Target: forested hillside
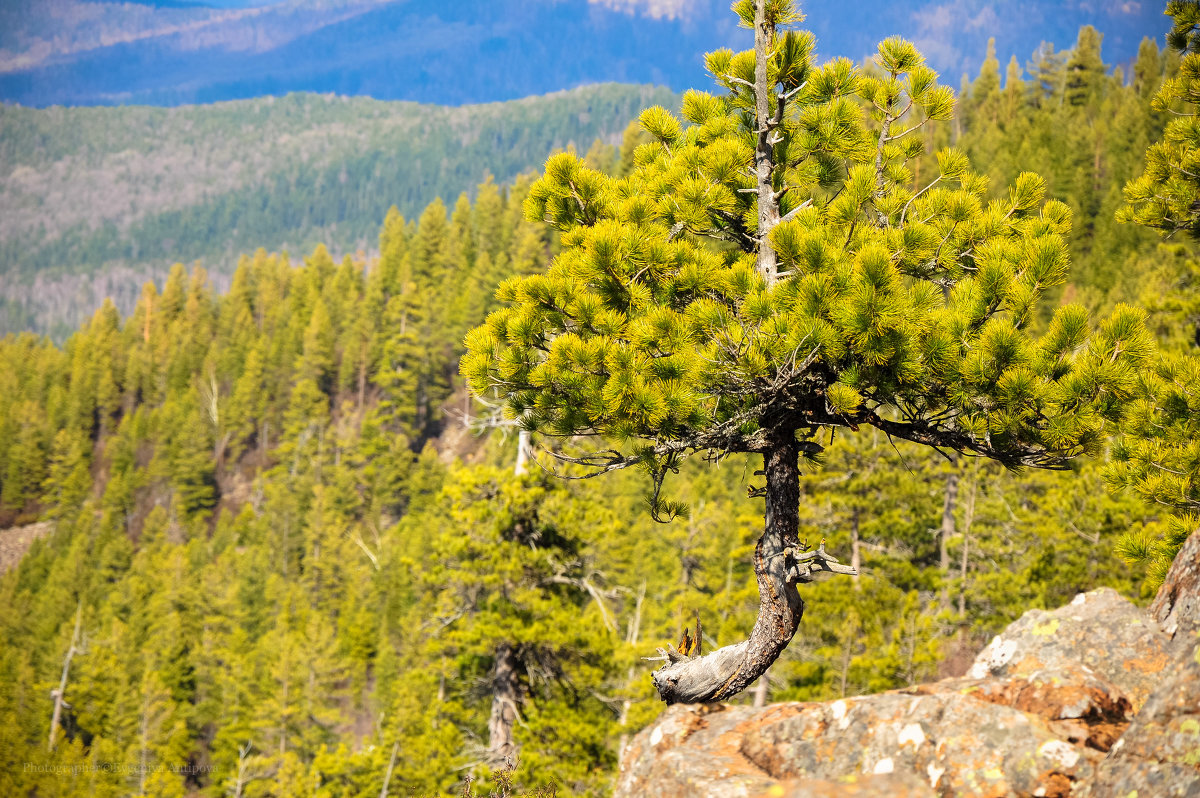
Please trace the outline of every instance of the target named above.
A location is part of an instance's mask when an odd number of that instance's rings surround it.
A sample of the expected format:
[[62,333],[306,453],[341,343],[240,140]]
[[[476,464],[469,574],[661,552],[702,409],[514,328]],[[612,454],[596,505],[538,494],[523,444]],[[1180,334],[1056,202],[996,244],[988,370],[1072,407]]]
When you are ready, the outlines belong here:
[[[493,288],[504,278],[543,270],[560,245],[547,227],[523,218],[529,179],[484,182],[449,208],[438,200],[407,217],[395,209],[384,216],[376,257],[331,258],[327,246],[310,247],[301,267],[265,250],[238,259],[227,291],[217,291],[205,269],[176,266],[162,285],[146,284],[129,315],[107,302],[61,346],[27,333],[0,341],[0,526],[54,524],[0,587],[0,793],[45,795],[378,796],[456,792],[467,775],[488,777],[519,751],[515,779],[530,790],[554,783],[559,795],[602,795],[609,790],[621,741],[660,711],[644,658],[701,617],[706,649],[747,636],[757,605],[749,554],[761,529],[762,504],[746,494],[758,463],[731,457],[716,467],[687,463],[673,494],[690,509],[669,525],[654,524],[645,511],[643,475],[625,471],[602,480],[562,482],[533,464],[518,474],[516,432],[494,410],[469,401],[457,372],[464,334],[497,305]],[[802,476],[801,532],[859,566],[862,575],[805,587],[806,611],[798,634],[761,687],[771,699],[821,699],[905,686],[960,670],[987,639],[1029,607],[1052,607],[1101,584],[1138,597],[1143,574],[1113,553],[1123,535],[1158,535],[1165,521],[1137,497],[1106,492],[1099,458],[1060,472],[1009,472],[983,461],[945,458],[864,430],[831,440],[822,466]],[[991,58],[961,93],[957,122],[931,128],[927,150],[954,143],[999,188],[1030,168],[1074,211],[1071,276],[1060,294],[1097,310],[1145,297],[1162,344],[1183,351],[1195,344],[1190,249],[1114,219],[1122,185],[1141,171],[1142,154],[1166,123],[1148,102],[1178,61],[1147,41],[1131,75],[1106,71],[1094,31],[1085,28],[1071,53],[1044,52],[1026,69]],[[622,145],[591,148],[590,165],[619,176],[636,167],[637,131],[628,131]],[[934,156],[917,160],[915,185],[928,183]],[[380,199],[347,177],[344,190],[371,204]]]
[[619,145],[622,130],[644,106],[677,102],[662,88],[610,84],[509,102],[456,108],[307,94],[168,109],[146,107],[34,109],[0,105],[0,332],[33,329],[65,338],[107,294],[127,313],[136,299],[136,286],[147,279],[162,280],[171,263],[202,259],[224,288],[239,253],[262,247],[303,253],[321,241],[335,252],[375,251],[375,230],[390,205],[413,217],[438,195],[449,201],[491,176],[501,185],[539,166],[550,151],[572,147],[584,153],[597,138]]

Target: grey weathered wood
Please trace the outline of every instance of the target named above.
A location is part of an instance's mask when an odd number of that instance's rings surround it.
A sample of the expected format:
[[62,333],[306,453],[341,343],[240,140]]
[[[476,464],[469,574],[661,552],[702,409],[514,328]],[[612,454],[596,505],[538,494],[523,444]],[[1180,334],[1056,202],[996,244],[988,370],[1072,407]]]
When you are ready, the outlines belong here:
[[380,794],[380,798],[387,798],[391,779],[394,771],[394,767],[397,756],[400,743],[398,739],[394,744],[392,749],[383,784]]
[[77,652],[80,644],[82,603],[80,599],[77,609],[71,642],[63,664],[59,687],[53,691],[54,705],[48,739],[48,750],[52,751],[54,749],[57,730],[61,722],[61,716],[64,706],[69,707],[65,700],[65,693],[68,681],[70,664],[73,657]]
[[757,268],[769,287],[775,284],[777,276],[777,255],[768,235],[780,221],[779,204],[774,192],[773,178],[776,168],[774,144],[772,133],[782,120],[783,101],[778,102],[779,120],[771,119],[769,98],[771,87],[768,82],[768,49],[774,37],[775,30],[765,13],[765,0],[758,0],[755,5],[755,48],[756,58],[754,87],[756,120],[755,174],[758,205]]

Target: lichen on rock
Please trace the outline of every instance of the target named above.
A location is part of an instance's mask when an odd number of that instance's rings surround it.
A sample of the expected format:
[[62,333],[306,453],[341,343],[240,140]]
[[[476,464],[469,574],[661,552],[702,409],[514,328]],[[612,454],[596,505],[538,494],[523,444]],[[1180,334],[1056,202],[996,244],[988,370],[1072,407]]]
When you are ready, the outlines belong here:
[[[1021,796],[1115,798],[1133,794],[1169,798],[1200,795],[1200,637],[1192,630],[1172,640],[1155,619],[1109,588],[1078,595],[1070,604],[1052,611],[1029,610],[981,651],[967,676],[871,696],[852,697],[825,703],[784,703],[761,709],[721,705],[674,705],[632,741],[623,756],[616,796],[767,796]],[[1191,601],[1185,590],[1175,596],[1176,603]]]

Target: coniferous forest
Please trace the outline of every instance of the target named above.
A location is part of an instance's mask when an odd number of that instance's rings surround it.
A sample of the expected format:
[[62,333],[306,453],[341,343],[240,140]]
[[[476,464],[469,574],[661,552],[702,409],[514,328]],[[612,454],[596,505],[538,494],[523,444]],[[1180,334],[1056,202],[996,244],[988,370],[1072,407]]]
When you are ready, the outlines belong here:
[[[229,290],[218,294],[204,269],[176,266],[162,285],[146,284],[131,315],[107,302],[61,345],[30,333],[7,335],[0,352],[0,539],[37,538],[0,578],[0,794],[50,796],[324,796],[436,795],[515,784],[560,795],[606,795],[622,743],[662,710],[646,658],[700,619],[705,650],[747,638],[759,609],[752,554],[764,520],[755,456],[671,462],[663,498],[649,491],[662,469],[626,469],[592,479],[552,458],[558,439],[523,432],[497,401],[475,399],[459,369],[469,333],[583,239],[542,221],[555,210],[536,174],[523,176],[380,220],[377,258],[259,251],[238,257]],[[807,608],[792,644],[738,701],[817,700],[874,692],[961,673],[988,639],[1030,607],[1058,607],[1080,592],[1108,585],[1137,600],[1150,597],[1196,519],[1195,382],[1200,310],[1189,186],[1173,178],[1200,72],[1184,58],[1193,21],[1181,16],[1169,48],[1147,40],[1132,66],[1105,64],[1098,32],[1085,26],[1073,49],[1001,61],[990,48],[980,73],[953,93],[932,94],[901,124],[914,129],[886,151],[889,200],[845,211],[852,241],[855,212],[937,217],[900,243],[937,261],[943,246],[956,249],[955,274],[982,304],[976,371],[1000,399],[979,434],[1001,440],[1033,391],[1035,363],[1080,392],[1053,400],[1093,414],[1051,431],[1077,448],[1061,470],[1025,468],[912,443],[870,426],[823,433],[819,459],[801,461],[799,531],[860,571],[804,587]],[[694,203],[697,189],[664,166],[663,153],[721,134],[746,110],[692,93],[682,100],[686,131],[660,108],[629,124],[620,147],[598,141],[584,156],[556,155],[546,180],[573,181],[584,209],[589,185],[653,185]],[[906,64],[911,95],[935,91],[907,46],[895,42],[874,63],[813,65],[807,85],[830,92],[822,136],[871,122],[884,86]],[[1041,281],[1024,296],[1012,269],[976,267],[968,250],[992,215],[1026,223]],[[875,141],[817,158],[811,195],[836,215],[839,198],[876,190],[836,163],[877,164]],[[829,392],[831,412],[850,415],[877,376]],[[705,250],[714,267],[737,272],[739,251],[717,244]],[[796,264],[824,245],[776,239]],[[878,279],[878,316],[906,315]],[[983,318],[1025,300],[1002,331]],[[698,222],[679,203],[679,230],[689,239]],[[745,56],[715,54],[725,71],[746,67]],[[1022,354],[1017,325],[1043,348]],[[509,320],[510,344],[527,335]]]

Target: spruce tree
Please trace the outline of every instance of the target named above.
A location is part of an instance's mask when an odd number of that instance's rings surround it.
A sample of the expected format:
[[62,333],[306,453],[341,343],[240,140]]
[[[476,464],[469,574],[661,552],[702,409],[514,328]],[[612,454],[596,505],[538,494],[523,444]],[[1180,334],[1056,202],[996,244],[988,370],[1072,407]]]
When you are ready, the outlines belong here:
[[1048,42],[1042,42],[1032,55],[1032,60],[1026,64],[1026,70],[1031,76],[1030,92],[1033,105],[1040,108],[1045,108],[1052,104],[1060,104],[1065,78],[1065,59],[1068,52],[1055,52],[1053,44]]
[[1101,46],[1102,36],[1093,26],[1087,25],[1080,29],[1076,45],[1067,62],[1064,100],[1068,104],[1074,106],[1086,105],[1100,93],[1105,72],[1105,67],[1101,57]]
[[753,555],[760,596],[759,619],[747,640],[700,657],[665,649],[667,664],[653,675],[659,694],[667,703],[722,700],[746,688],[775,660],[797,630],[804,604],[796,588],[819,571],[851,572],[823,550],[806,546],[797,536],[799,460],[818,457],[834,429],[876,428],[892,437],[999,461],[1008,466],[1062,467],[1077,455],[1097,452],[1131,396],[1151,345],[1139,311],[1121,306],[1093,332],[1082,307],[1061,307],[1040,338],[1029,330],[1039,298],[1067,277],[1070,212],[1061,202],[1044,202],[1041,178],[1023,173],[1000,201],[987,201],[987,186],[958,151],[939,152],[939,175],[915,188],[907,164],[923,150],[922,124],[951,117],[954,99],[910,43],[893,37],[878,46],[878,74],[866,75],[844,59],[814,66],[812,35],[789,28],[801,18],[788,0],[741,0],[734,9],[756,36],[753,52],[712,52],[705,62],[721,93],[687,92],[681,109],[687,128],[662,107],[644,111],[640,122],[655,141],[637,149],[635,172],[618,180],[589,169],[572,153],[553,156],[525,202],[527,216],[558,228],[563,246],[548,272],[507,280],[498,291],[505,306],[469,334],[462,370],[477,394],[501,397],[524,428],[567,439],[609,439],[613,450],[556,455],[569,464],[602,472],[638,465],[652,475],[651,509],[658,518],[677,515],[683,508],[661,497],[662,480],[690,453],[717,459],[738,451],[762,456],[765,484],[749,492],[766,498],[764,530]]

